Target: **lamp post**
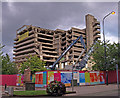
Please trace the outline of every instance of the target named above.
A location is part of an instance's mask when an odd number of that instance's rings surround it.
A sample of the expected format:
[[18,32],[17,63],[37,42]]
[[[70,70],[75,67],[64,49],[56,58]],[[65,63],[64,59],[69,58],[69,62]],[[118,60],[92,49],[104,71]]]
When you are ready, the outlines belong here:
[[103,25],[103,35],[104,47],[104,56],[106,69],[106,85],[108,85],[108,73],[107,69],[108,65],[107,67],[106,56],[106,47],[105,40],[104,27],[104,21],[106,18],[107,17],[112,14],[115,14],[115,12],[113,11],[111,12],[105,16],[104,17],[102,21]]

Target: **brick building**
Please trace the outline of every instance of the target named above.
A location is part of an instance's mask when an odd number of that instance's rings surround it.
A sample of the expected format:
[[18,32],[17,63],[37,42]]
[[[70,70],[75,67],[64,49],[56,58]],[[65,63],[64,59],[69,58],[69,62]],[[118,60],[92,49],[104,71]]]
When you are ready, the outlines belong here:
[[[88,51],[89,48],[93,43],[95,41],[99,38],[100,38],[100,22],[93,16],[89,14],[85,16],[86,22],[86,28],[82,29],[72,27],[70,30],[62,30],[58,29],[54,30],[45,29],[38,27],[30,25],[25,25],[20,28],[16,31],[16,38],[13,40],[15,41],[14,44],[15,44],[14,49],[15,47],[14,52],[16,53],[12,54],[16,56],[12,58],[15,59],[15,63],[21,63],[27,60],[26,59],[25,57],[29,56],[29,54],[34,55],[36,55],[41,58],[40,59],[45,61],[47,62],[47,66],[52,65],[66,48],[71,44],[73,40],[75,40],[78,36],[82,35],[86,45]],[[57,66],[60,68],[62,68],[66,65],[70,65],[74,63],[76,61],[80,54],[83,48],[79,40],[67,53],[64,57],[65,58],[61,60]],[[83,57],[85,54],[84,52]]]

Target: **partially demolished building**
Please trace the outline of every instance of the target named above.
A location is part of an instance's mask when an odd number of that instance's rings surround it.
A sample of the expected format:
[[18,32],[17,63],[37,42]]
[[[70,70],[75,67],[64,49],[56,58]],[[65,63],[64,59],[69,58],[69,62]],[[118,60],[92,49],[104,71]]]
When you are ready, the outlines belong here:
[[[26,61],[26,57],[27,57],[30,55],[37,55],[41,60],[46,61],[47,66],[52,65],[66,48],[79,36],[82,35],[86,45],[87,49],[88,50],[95,40],[96,41],[99,37],[100,39],[100,22],[93,16],[89,14],[87,15],[86,16],[86,28],[82,29],[72,27],[70,30],[66,30],[68,31],[58,29],[54,30],[45,29],[38,27],[30,25],[25,25],[20,28],[16,31],[16,38],[13,40],[15,41],[14,44],[15,44],[14,49],[15,54],[14,52],[15,57],[12,58],[15,59],[15,63],[21,63],[25,61]],[[81,41],[78,41],[63,58],[59,61],[58,66],[59,69],[64,68],[65,65],[69,65],[74,64],[79,56],[83,48],[80,42]],[[86,53],[82,54],[85,55],[85,54]]]

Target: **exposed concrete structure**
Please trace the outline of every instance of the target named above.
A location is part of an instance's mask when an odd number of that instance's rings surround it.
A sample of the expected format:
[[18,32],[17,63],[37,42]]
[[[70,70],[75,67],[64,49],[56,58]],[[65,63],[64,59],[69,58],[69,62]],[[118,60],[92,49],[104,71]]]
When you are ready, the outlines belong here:
[[[15,40],[13,41],[17,41],[13,44],[15,44],[14,48],[15,48],[14,52],[15,57],[14,58],[16,63],[21,63],[27,60],[24,58],[30,55],[29,54],[33,55],[37,55],[42,60],[46,61],[48,66],[53,64],[56,60],[61,54],[72,42],[74,40],[79,36],[82,35],[88,50],[89,48],[93,43],[95,41],[99,38],[100,38],[100,21],[99,23],[95,17],[94,19],[94,16],[88,14],[87,16],[86,14],[86,28],[82,29],[72,27],[71,29],[66,31],[58,29],[54,30],[50,30],[30,25],[25,25],[19,29],[17,30],[16,35],[17,35]],[[59,63],[59,66],[58,66],[60,69],[64,67],[66,65],[70,65],[74,63],[76,61],[80,54],[83,48],[79,40],[70,50]],[[83,55],[85,55],[84,53]]]

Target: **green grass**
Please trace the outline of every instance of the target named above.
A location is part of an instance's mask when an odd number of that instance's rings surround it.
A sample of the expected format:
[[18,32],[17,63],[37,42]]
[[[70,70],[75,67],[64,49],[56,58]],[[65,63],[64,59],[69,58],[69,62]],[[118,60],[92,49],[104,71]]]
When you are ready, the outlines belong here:
[[[47,95],[46,90],[38,90],[36,91],[14,91],[14,95]],[[72,92],[70,91],[66,91],[66,93]]]
[[14,91],[14,95],[47,95],[46,90],[38,90],[36,91]]

